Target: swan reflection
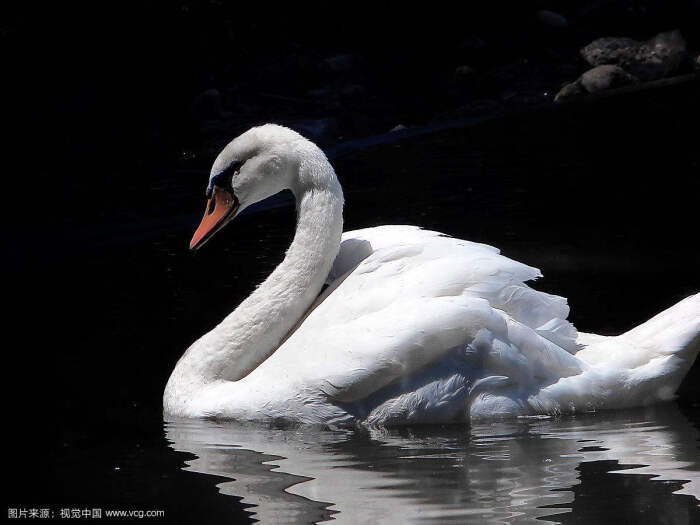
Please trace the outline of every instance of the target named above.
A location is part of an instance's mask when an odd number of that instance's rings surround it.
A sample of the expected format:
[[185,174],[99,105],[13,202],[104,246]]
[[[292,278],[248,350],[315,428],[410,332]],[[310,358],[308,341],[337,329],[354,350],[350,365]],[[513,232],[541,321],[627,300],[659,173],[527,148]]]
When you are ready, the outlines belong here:
[[[700,487],[699,432],[673,404],[651,409],[589,415],[559,419],[524,419],[476,425],[467,430],[460,426],[357,430],[322,430],[311,427],[285,429],[233,423],[175,419],[166,422],[166,435],[173,449],[194,454],[196,458],[187,462],[186,470],[231,478],[218,486],[222,494],[240,496],[262,523],[310,523],[331,519],[343,522],[477,521],[542,523],[543,516],[556,521],[573,506],[585,465],[602,462],[609,479],[637,474],[632,496],[641,502],[648,487],[658,500],[659,481],[675,480],[661,491],[684,517],[697,510]],[[597,509],[577,508],[577,512],[591,512],[594,517]],[[592,483],[604,483],[598,476]]]

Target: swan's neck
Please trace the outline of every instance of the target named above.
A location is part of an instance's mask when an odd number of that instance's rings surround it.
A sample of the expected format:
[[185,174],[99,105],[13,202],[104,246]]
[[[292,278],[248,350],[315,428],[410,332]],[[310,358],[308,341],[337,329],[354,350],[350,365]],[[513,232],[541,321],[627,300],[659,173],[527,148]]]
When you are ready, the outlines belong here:
[[[342,217],[343,197],[341,188],[325,156],[313,166],[313,173],[300,173],[298,182],[292,190],[297,198],[298,221],[295,235],[283,261],[261,285],[215,328],[195,342],[180,359],[166,387],[165,398],[166,412],[173,403],[180,404],[203,386],[217,380],[237,380],[247,375],[276,350],[283,339],[306,312],[321,290],[338,250],[342,231]],[[312,170],[308,165],[300,170]]]

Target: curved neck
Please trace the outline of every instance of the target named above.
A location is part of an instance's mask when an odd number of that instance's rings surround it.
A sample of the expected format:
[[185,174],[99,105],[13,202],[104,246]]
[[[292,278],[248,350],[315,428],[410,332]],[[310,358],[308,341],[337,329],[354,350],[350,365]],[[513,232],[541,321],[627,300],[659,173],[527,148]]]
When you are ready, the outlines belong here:
[[305,163],[300,167],[299,176],[292,189],[297,200],[297,226],[295,235],[283,261],[261,285],[215,328],[195,342],[180,359],[166,387],[166,405],[171,394],[181,399],[205,384],[218,380],[234,381],[246,376],[275,351],[283,339],[306,312],[320,292],[338,251],[342,232],[342,216],[343,198],[342,191],[331,166],[324,156],[311,164]]

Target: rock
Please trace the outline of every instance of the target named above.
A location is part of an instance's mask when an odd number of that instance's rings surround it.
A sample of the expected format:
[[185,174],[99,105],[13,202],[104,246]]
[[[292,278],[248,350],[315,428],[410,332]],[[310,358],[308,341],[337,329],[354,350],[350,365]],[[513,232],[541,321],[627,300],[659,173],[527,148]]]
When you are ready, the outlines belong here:
[[574,99],[582,96],[588,93],[596,93],[608,89],[615,88],[632,83],[639,81],[620,67],[615,65],[601,65],[587,71],[575,81],[565,85],[560,90],[555,97],[554,101],[558,103]]
[[577,79],[576,81],[566,84],[562,87],[555,97],[554,100],[555,103],[559,103],[571,100],[582,96],[587,93],[582,84],[580,79]]
[[541,10],[537,12],[537,17],[540,22],[544,25],[550,28],[560,30],[568,28],[568,20],[562,15],[558,13],[552,11],[546,10]]
[[602,65],[586,71],[580,78],[580,82],[585,90],[590,93],[595,93],[604,90],[617,87],[636,82],[636,78],[628,73],[620,67],[615,65]]
[[595,66],[606,64],[616,65],[642,80],[651,80],[661,78],[675,72],[684,60],[685,54],[685,41],[678,30],[662,33],[645,42],[641,42],[627,38],[620,38],[608,37],[597,39],[581,49],[581,55],[590,65]]
[[619,56],[630,53],[630,50],[635,50],[641,43],[635,40],[629,38],[605,37],[595,40],[580,50],[581,55],[588,64],[592,66],[596,66],[606,64],[612,64],[619,60]]
[[476,74],[476,70],[468,65],[461,65],[456,68],[454,73],[456,78],[460,80],[465,80],[472,77]]

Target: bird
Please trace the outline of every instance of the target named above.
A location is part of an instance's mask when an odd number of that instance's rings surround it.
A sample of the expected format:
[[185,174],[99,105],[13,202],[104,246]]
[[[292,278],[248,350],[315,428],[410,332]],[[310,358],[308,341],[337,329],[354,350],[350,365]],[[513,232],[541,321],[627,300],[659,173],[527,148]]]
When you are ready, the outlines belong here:
[[526,283],[542,276],[540,270],[504,256],[496,248],[408,225],[385,225],[343,233],[343,191],[331,163],[320,147],[293,130],[273,123],[251,128],[225,146],[212,165],[206,192],[207,202],[204,215],[189,244],[197,251],[247,207],[289,189],[296,200],[296,231],[284,258],[269,276],[213,329],[196,340],[176,363],[163,393],[163,412],[169,418],[209,418],[257,422],[335,426],[467,423],[492,418],[547,416],[641,406],[672,399],[700,349],[700,294],[691,295],[637,327],[614,337],[579,332],[567,319],[570,309],[565,298],[536,290]]

